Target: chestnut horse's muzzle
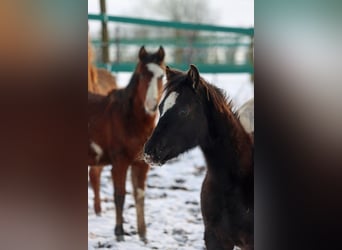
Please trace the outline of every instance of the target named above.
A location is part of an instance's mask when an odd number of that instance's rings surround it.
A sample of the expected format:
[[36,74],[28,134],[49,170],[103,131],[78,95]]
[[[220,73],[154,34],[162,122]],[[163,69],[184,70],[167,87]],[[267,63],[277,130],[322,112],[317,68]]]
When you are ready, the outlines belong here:
[[147,99],[145,102],[145,109],[148,114],[154,114],[157,110],[158,104],[158,100],[156,99]]

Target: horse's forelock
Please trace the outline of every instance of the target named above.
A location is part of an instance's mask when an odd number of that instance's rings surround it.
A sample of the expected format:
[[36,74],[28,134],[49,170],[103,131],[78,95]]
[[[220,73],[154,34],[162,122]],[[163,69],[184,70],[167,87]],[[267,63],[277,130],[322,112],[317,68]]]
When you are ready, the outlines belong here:
[[167,81],[166,86],[165,84],[164,91],[166,97],[170,92],[174,91],[179,88],[185,83],[183,82],[187,80],[187,76],[180,72],[176,72],[178,73],[172,75]]

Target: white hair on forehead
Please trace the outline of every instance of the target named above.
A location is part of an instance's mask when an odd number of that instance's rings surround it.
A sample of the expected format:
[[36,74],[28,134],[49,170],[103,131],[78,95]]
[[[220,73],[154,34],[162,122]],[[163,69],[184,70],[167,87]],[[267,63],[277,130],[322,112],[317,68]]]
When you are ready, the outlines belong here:
[[154,63],[149,63],[146,65],[148,70],[153,73],[154,76],[152,77],[157,77],[157,78],[162,76],[164,74],[164,70],[158,65]]
[[164,100],[162,111],[162,114],[159,116],[161,117],[176,104],[177,97],[179,96],[179,93],[178,93],[174,91],[170,93]]
[[158,90],[158,78],[162,77],[164,74],[164,70],[158,65],[154,63],[149,63],[145,66],[147,66],[147,68],[153,75],[150,82],[146,93],[145,102],[145,111],[150,114],[155,114],[154,113],[154,111],[151,113],[150,110],[157,106],[158,102],[159,91]]

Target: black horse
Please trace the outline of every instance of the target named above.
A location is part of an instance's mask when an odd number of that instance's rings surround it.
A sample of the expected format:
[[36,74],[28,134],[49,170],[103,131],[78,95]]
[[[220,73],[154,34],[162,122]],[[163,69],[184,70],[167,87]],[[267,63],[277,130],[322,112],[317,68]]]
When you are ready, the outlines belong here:
[[167,161],[192,148],[199,145],[205,157],[207,164],[207,173],[201,190],[201,206],[205,227],[204,241],[208,250],[233,249],[235,245],[243,249],[254,249],[254,238],[253,234],[254,216],[253,150],[254,146],[251,135],[245,131],[239,120],[238,116],[232,111],[231,106],[222,91],[201,78],[196,67],[192,64],[187,73],[167,68],[166,73],[168,81],[165,90],[165,97],[159,106],[160,119],[151,137],[145,145],[144,151],[146,161],[161,165]]

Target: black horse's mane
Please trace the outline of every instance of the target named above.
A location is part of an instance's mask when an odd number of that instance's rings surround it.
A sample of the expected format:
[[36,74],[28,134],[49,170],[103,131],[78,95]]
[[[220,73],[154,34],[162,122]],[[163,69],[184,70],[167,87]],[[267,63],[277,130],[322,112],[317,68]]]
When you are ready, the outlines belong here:
[[[232,111],[232,101],[227,95],[225,91],[208,82],[200,76],[200,82],[198,88],[199,91],[195,91],[196,95],[198,95],[202,101],[207,101],[212,103],[216,110],[222,113],[225,112],[231,112],[237,119],[238,117],[237,112]],[[176,70],[173,71],[177,73],[171,76],[168,80],[164,88],[165,96],[171,92],[176,90],[180,88],[185,84],[192,88],[192,82],[188,77],[186,73]]]

